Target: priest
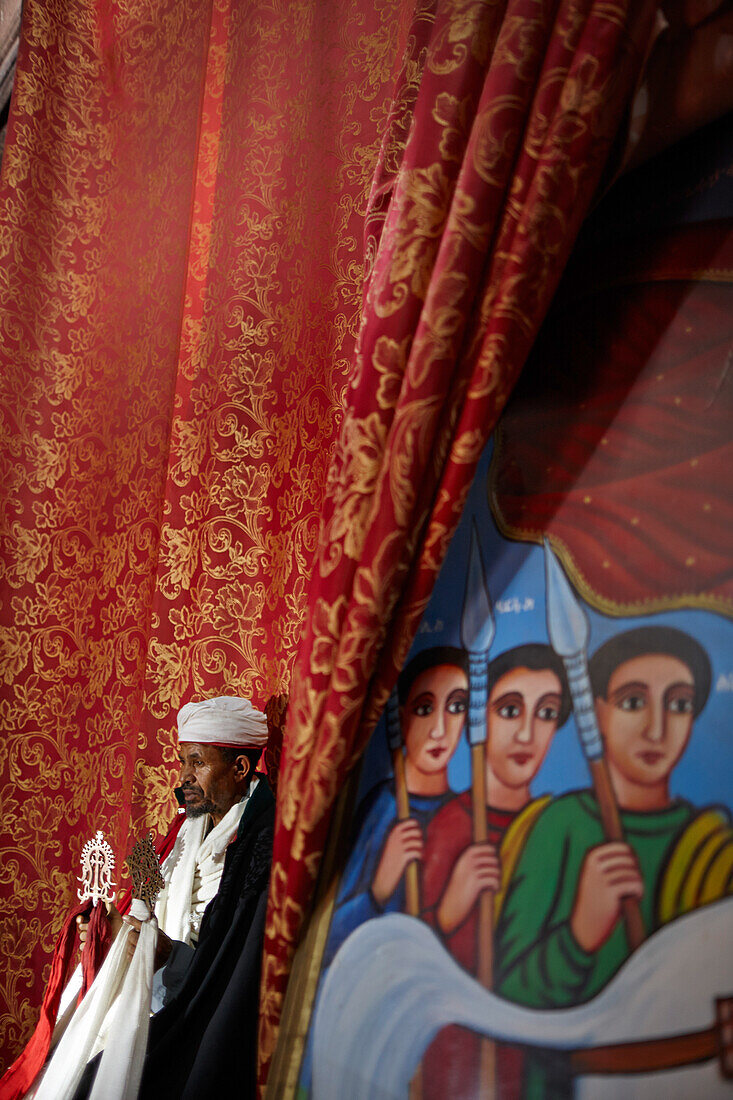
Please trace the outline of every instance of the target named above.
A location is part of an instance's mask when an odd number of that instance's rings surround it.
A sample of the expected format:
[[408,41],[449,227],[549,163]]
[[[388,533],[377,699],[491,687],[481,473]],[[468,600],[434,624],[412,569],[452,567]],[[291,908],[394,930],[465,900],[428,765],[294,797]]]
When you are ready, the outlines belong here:
[[[255,769],[267,740],[266,717],[245,698],[221,697],[186,704],[178,715],[178,757],[181,768],[179,791],[184,801],[186,818],[162,870],[166,884],[157,904],[157,920],[160,928],[156,961],[164,965],[155,973],[153,1010],[157,1010],[180,988],[197,946],[204,911],[219,889],[228,845],[234,840],[250,799],[261,783]],[[269,796],[264,778],[261,795]],[[124,919],[133,924],[140,923],[129,917]]]
[[[222,874],[227,847],[234,838],[251,794],[260,782],[255,770],[267,738],[267,719],[249,700],[236,697],[220,697],[186,704],[178,714],[178,758],[181,770],[177,793],[185,808],[185,818],[162,869],[166,884],[156,904],[158,935],[152,1009],[157,1012],[178,990],[193,957],[205,908],[217,893]],[[107,906],[113,940],[124,922],[139,930],[140,922],[130,917],[122,917],[114,905]],[[77,918],[83,944],[88,917]],[[134,950],[136,935],[129,937],[130,951]]]
[[[167,930],[158,934],[156,964],[161,967],[165,1006],[152,1019],[139,1096],[210,1096],[236,1077],[244,1095],[254,1095],[260,971],[273,833],[275,801],[265,778],[254,770],[267,738],[267,719],[246,700],[225,697],[187,704],[178,715],[180,783],[187,816],[164,867],[166,885],[159,902],[159,923]],[[90,1062],[76,1096],[90,1094],[97,1060]],[[138,930],[139,923],[112,912],[109,917],[116,924],[124,920]]]

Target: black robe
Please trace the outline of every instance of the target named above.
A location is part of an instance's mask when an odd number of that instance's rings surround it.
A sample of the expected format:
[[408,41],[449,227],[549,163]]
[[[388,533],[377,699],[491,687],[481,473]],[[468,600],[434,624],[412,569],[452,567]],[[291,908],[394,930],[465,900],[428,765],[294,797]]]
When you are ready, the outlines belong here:
[[[218,894],[207,906],[201,924],[198,944],[187,974],[177,995],[152,1018],[139,1096],[140,1100],[161,1099],[201,1100],[219,1096],[235,1082],[240,1098],[256,1096],[257,1042],[260,976],[276,803],[263,776],[244,810],[235,841],[228,847]],[[97,1058],[88,1066],[74,1100],[82,1100],[89,1095],[97,1065]]]

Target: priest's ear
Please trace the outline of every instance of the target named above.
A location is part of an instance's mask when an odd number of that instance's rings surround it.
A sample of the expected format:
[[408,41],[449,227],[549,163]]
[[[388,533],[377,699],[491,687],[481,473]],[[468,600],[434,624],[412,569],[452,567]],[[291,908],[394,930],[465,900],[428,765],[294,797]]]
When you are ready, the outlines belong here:
[[237,755],[233,764],[233,769],[235,778],[238,782],[243,783],[249,778],[250,774],[253,770],[249,756],[243,753]]
[[250,781],[260,759],[262,752],[260,748],[248,747],[237,752],[235,763],[236,767],[235,772],[235,778],[243,783]]

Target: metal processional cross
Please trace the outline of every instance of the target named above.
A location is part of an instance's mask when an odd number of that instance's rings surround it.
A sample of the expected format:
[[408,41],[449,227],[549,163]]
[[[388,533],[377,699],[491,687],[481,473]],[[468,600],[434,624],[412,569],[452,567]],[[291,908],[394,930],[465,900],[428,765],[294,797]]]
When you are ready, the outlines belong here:
[[132,896],[145,902],[152,914],[158,895],[166,882],[161,873],[160,864],[153,843],[152,833],[148,833],[146,836],[137,841],[126,861],[133,881]]

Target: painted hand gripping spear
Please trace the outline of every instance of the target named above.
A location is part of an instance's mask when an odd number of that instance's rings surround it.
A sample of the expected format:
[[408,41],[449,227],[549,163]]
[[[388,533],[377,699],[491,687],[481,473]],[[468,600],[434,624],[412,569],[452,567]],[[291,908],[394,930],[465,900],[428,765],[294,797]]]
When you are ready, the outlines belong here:
[[[587,661],[587,649],[589,626],[587,618],[550,546],[549,541],[544,539],[545,559],[548,634],[553,649],[562,658],[567,674],[580,742],[589,768],[605,834],[609,841],[624,841],[623,832],[618,809],[603,751],[603,744],[598,727]],[[625,898],[622,903],[627,938],[632,951],[640,945],[645,937],[643,921],[637,898]]]
[[[473,843],[482,843],[488,840],[486,772],[486,748],[487,734],[486,717],[489,653],[495,632],[495,624],[475,522],[472,529],[467,581],[460,627],[461,641],[469,656],[469,692],[468,737],[471,751]],[[484,890],[479,897],[477,960],[477,980],[489,990],[493,983],[493,892]],[[480,1055],[480,1096],[492,1097],[494,1093],[495,1073],[495,1047],[490,1040],[482,1039]]]

